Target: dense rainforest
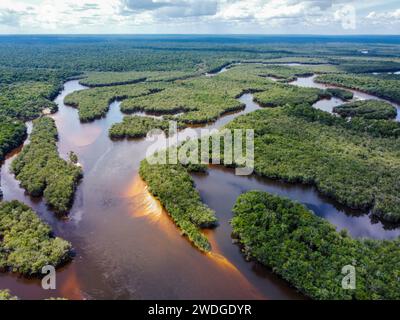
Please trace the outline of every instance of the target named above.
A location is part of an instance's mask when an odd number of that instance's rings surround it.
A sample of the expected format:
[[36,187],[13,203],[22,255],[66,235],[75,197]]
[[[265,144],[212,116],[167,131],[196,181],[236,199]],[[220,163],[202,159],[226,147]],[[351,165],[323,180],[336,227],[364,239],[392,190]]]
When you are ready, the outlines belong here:
[[389,103],[383,101],[373,100],[365,100],[363,101],[358,101],[342,105],[334,108],[333,112],[338,114],[343,117],[361,117],[365,119],[382,119],[387,120],[396,118],[397,114],[397,109]]
[[[4,161],[6,154],[10,152],[14,149],[21,145],[25,139],[27,135],[27,131],[24,123],[18,120],[3,116],[0,116],[0,165]],[[1,188],[1,179],[0,181],[0,200],[2,199],[3,195]]]
[[287,106],[284,111],[289,115],[301,118],[311,123],[316,122],[329,126],[335,126],[347,129],[353,131],[356,133],[365,133],[373,137],[388,138],[396,138],[400,137],[400,123],[395,121],[371,119],[366,119],[362,117],[354,117],[349,120],[344,118],[335,117],[328,113],[318,109],[312,108],[308,105],[299,105],[295,106]]
[[178,227],[182,230],[182,234],[186,236],[196,247],[203,251],[207,252],[211,250],[211,246],[206,236],[202,234],[200,229],[214,227],[217,225],[217,220],[214,212],[201,202],[199,193],[195,188],[194,183],[186,168],[180,164],[174,165],[155,165],[148,162],[148,160],[143,160],[140,167],[140,175],[148,185],[150,191],[163,205]]
[[14,120],[4,116],[0,116],[0,162],[3,161],[6,154],[22,144],[26,136],[26,128],[22,121]]
[[72,204],[76,187],[82,175],[82,170],[74,163],[66,161],[59,156],[56,143],[57,141],[57,129],[55,125],[54,120],[48,117],[42,117],[33,121],[33,129],[30,138],[29,144],[24,147],[22,151],[12,163],[12,170],[16,177],[21,182],[21,186],[32,196],[37,197],[43,195],[50,207],[59,213],[64,214],[68,212]]
[[[376,129],[377,124],[395,124],[398,132],[399,124],[395,122],[380,120],[355,119],[351,121],[336,117],[326,112],[312,108],[309,104],[292,106],[289,105],[274,109],[260,110],[238,118],[227,125],[227,129],[255,129],[255,174],[294,183],[315,184],[320,192],[352,208],[366,210],[371,209],[376,216],[386,221],[399,222],[399,216],[397,198],[397,183],[400,163],[399,158],[400,147],[397,140],[389,139],[395,135],[385,131],[381,132]],[[177,213],[178,204],[194,199],[197,204],[199,200],[194,194],[193,184],[189,177],[190,168],[180,165],[150,165],[145,159],[141,166],[140,174],[149,186],[149,191],[158,198],[186,235],[185,225],[178,223],[183,219],[190,219],[191,213],[183,208]],[[206,240],[198,234],[201,241],[189,234],[189,239],[204,251]],[[190,182],[183,188],[179,187],[185,184],[182,176]],[[223,159],[224,153],[223,147],[218,158]],[[207,155],[212,159],[216,156],[211,153]],[[175,199],[186,199],[176,202]]]
[[86,122],[93,121],[106,115],[109,109],[110,103],[116,100],[122,100],[124,99],[142,96],[146,96],[154,92],[161,90],[155,85],[149,85],[145,84],[137,85],[130,84],[132,85],[120,86],[112,86],[104,88],[94,88],[89,90],[77,91],[65,97],[64,104],[78,108],[79,113],[79,117],[82,122]]
[[46,265],[51,265],[56,267],[70,259],[71,249],[72,248],[70,243],[60,238],[54,238],[51,234],[50,227],[39,219],[35,212],[27,206],[16,201],[10,202],[0,202],[0,236],[2,240],[0,242],[0,271],[7,271],[16,272],[27,275],[35,275],[41,272],[42,267]]
[[92,72],[87,74],[84,79],[80,80],[80,84],[90,87],[99,87],[112,86],[136,83],[140,82],[169,81],[181,80],[187,78],[202,74],[200,73],[193,73],[181,71],[133,71],[129,72]]
[[[295,104],[306,102],[311,104],[323,98],[339,97],[344,100],[349,100],[353,97],[353,93],[340,89],[331,89],[323,90],[312,88],[302,88],[287,84],[281,84],[264,78],[264,73],[271,69],[271,64],[252,63],[250,64],[232,65],[228,71],[215,77],[200,76],[176,81],[148,81],[144,79],[137,79],[140,83],[134,84],[106,85],[107,78],[102,75],[104,84],[97,82],[98,88],[74,92],[65,98],[65,104],[78,107],[81,121],[92,121],[99,117],[106,116],[111,101],[118,100],[122,101],[120,110],[126,114],[144,111],[149,114],[164,115],[164,120],[177,120],[182,127],[195,124],[202,124],[215,121],[226,113],[241,110],[244,106],[236,100],[244,93],[255,92],[256,101],[266,107],[280,106],[282,102]],[[137,126],[141,127],[142,120],[135,124],[134,120],[126,118],[124,123],[113,127],[110,136],[117,137],[137,137]],[[131,134],[122,134],[121,127],[127,132],[131,130]],[[290,71],[296,73],[288,67],[284,67]],[[168,72],[164,72],[164,76],[168,77]],[[107,85],[106,89],[100,86]],[[111,79],[115,78],[113,73]]]
[[303,88],[290,85],[274,85],[269,89],[259,93],[255,93],[255,101],[264,107],[276,107],[282,105],[282,103],[297,104],[305,103],[312,104],[323,98],[324,98],[324,91],[319,89],[313,88]]
[[[372,209],[373,213],[380,217],[389,221],[400,221],[400,214],[397,193],[397,188],[400,144],[397,139],[383,138],[374,137],[368,134],[354,134],[354,131],[338,125],[327,125],[296,116],[296,107],[260,110],[233,120],[227,127],[231,129],[255,129],[255,170],[257,174],[271,178],[284,180],[290,182],[299,182],[307,184],[315,184],[319,191],[352,208],[361,209]],[[311,109],[308,105],[299,108]],[[328,117],[335,117],[326,113]]]
[[[332,194],[328,194],[340,201],[345,203],[349,206],[357,208],[366,208],[372,205],[373,201],[373,197],[367,200],[370,193],[375,187],[368,190],[366,186],[373,181],[379,180],[379,176],[388,168],[384,168],[384,163],[380,164],[381,170],[374,161],[381,161],[376,156],[381,153],[380,144],[385,140],[376,140],[375,143],[368,143],[365,152],[369,152],[371,147],[376,149],[376,153],[372,153],[370,161],[365,161],[366,157],[360,156],[363,160],[356,160],[361,154],[361,149],[356,150],[356,154],[352,155],[349,150],[353,149],[352,143],[356,144],[362,144],[355,139],[350,143],[343,147],[345,151],[342,159],[338,159],[334,158],[329,162],[329,154],[341,154],[340,150],[328,149],[331,147],[325,145],[318,147],[318,144],[326,141],[316,139],[315,142],[309,142],[309,148],[315,151],[308,152],[304,143],[299,144],[298,157],[296,151],[291,148],[281,148],[285,145],[283,135],[279,140],[278,135],[266,134],[268,135],[256,138],[256,173],[270,177],[282,179],[292,182],[299,181],[311,183],[312,176],[313,172],[324,172],[324,170],[319,168],[314,169],[314,165],[329,166],[329,172],[333,172],[330,178],[328,174],[314,179],[320,179],[324,178],[329,180],[319,182],[318,186],[322,185],[324,187],[331,185]],[[149,191],[159,198],[161,202],[167,209],[170,214],[175,214],[177,204],[171,205],[176,198],[193,199],[193,187],[189,185],[182,189],[178,186],[184,185],[183,181],[178,177],[188,177],[188,169],[180,165],[175,166],[171,165],[149,165],[147,161],[143,161],[140,172],[142,176],[149,185]],[[293,136],[288,142],[292,147],[296,140],[300,141],[305,137],[309,138],[311,136],[303,122],[303,127],[299,128],[299,132],[291,129],[296,124],[297,120],[293,118],[292,122],[283,123],[279,120],[276,124],[276,128],[282,128],[283,133],[286,129]],[[381,207],[375,209],[376,213],[380,215],[384,218],[391,221],[397,221],[396,204],[384,203],[377,203],[376,205]],[[353,135],[348,127],[343,132],[339,129],[335,132],[328,132],[332,129],[324,128],[320,128],[314,132],[315,137],[325,136],[331,139],[337,134],[344,135],[341,139],[346,140]],[[343,198],[337,197],[333,191],[342,190],[338,188],[344,188],[343,184],[350,183],[345,178],[348,172],[354,172],[358,177],[365,175],[362,181],[352,181],[353,184],[349,186],[340,194]],[[316,151],[315,155],[309,159],[309,169],[310,177],[305,180],[300,175],[296,176],[288,176],[288,174],[294,175],[296,167],[307,169],[306,155],[311,155]],[[265,163],[275,163],[274,172],[280,172],[272,174],[261,169],[270,167]],[[199,241],[189,235],[189,239],[193,242],[204,251],[203,240],[198,244]],[[173,219],[189,219],[191,212],[182,210],[182,216]],[[386,176],[384,181],[382,178],[378,187],[383,189],[386,183],[393,184]],[[264,119],[269,116],[259,111],[257,116]],[[382,194],[382,202],[390,200],[385,198],[384,193],[389,194],[385,188]],[[392,162],[394,154],[382,162]],[[233,123],[231,128],[238,128],[237,124]],[[393,212],[383,213],[383,211],[393,209]],[[365,136],[365,142],[373,138]],[[392,152],[398,152],[398,146],[396,146]],[[325,156],[323,156],[322,148],[326,150]],[[277,118],[271,118],[270,121],[275,122]],[[395,170],[393,170],[393,180],[396,175]],[[268,158],[279,159],[279,162]],[[287,172],[284,177],[284,167]],[[185,203],[185,201],[179,201],[178,203]],[[292,165],[297,162],[297,167]],[[178,227],[183,227],[178,222]],[[220,158],[223,158],[222,150]],[[371,201],[365,204],[363,201]],[[304,154],[299,150],[306,151]],[[320,188],[323,193],[325,189]],[[348,130],[347,134],[342,134]],[[267,156],[265,151],[269,151]],[[294,162],[289,164],[289,160]],[[371,161],[371,166],[367,163]],[[266,124],[265,128],[270,127]],[[284,112],[292,112],[288,110]],[[308,128],[313,128],[313,125]],[[391,146],[390,142],[386,141]],[[158,184],[153,182],[158,181]],[[398,192],[393,190],[394,193]]]
[[131,138],[141,138],[146,137],[148,132],[154,129],[158,129],[164,132],[168,135],[169,131],[169,121],[149,117],[133,116],[125,116],[122,123],[115,124],[110,128],[109,132],[109,136],[114,139]]
[[[286,65],[279,65],[278,62],[265,62],[260,66],[258,67],[260,76],[271,77],[276,79],[282,82],[290,82],[295,80],[299,77],[304,77],[311,76],[314,74],[323,74],[338,73],[343,72],[336,67],[338,66],[327,64],[310,64],[306,66]],[[286,62],[280,62],[284,64]]]
[[322,83],[336,85],[352,89],[363,91],[394,102],[400,103],[400,85],[398,81],[394,80],[388,80],[376,78],[372,76],[368,75],[336,74],[328,74],[324,75],[321,75],[316,78],[316,81]]
[[[71,153],[65,161],[57,151],[57,131],[53,119],[41,116],[58,110],[53,100],[67,79],[78,79],[90,89],[73,93],[65,98],[65,103],[77,108],[81,122],[93,121],[106,115],[112,101],[121,100],[121,111],[127,114],[141,112],[160,116],[152,118],[128,114],[121,123],[114,124],[109,131],[110,138],[139,138],[155,127],[168,134],[168,120],[177,120],[180,128],[215,121],[226,113],[240,111],[245,107],[236,99],[245,93],[253,93],[256,101],[266,109],[238,118],[226,127],[230,130],[245,128],[255,129],[255,168],[258,175],[275,179],[314,185],[324,194],[352,208],[371,210],[380,219],[391,222],[400,222],[398,188],[400,123],[390,120],[397,115],[391,105],[379,101],[354,102],[352,92],[342,89],[295,88],[290,82],[302,76],[318,75],[319,82],[367,92],[389,100],[400,101],[398,75],[388,74],[400,70],[399,46],[393,43],[379,44],[362,39],[357,43],[346,38],[339,39],[301,37],[285,41],[255,36],[186,37],[108,36],[86,37],[45,36],[36,38],[0,36],[0,162],[8,152],[22,144],[27,135],[23,121],[35,119],[30,141],[12,164],[12,169],[24,189],[32,196],[42,196],[55,212],[66,214],[73,204],[75,190],[82,175],[76,154]],[[236,205],[233,227],[249,255],[271,268],[308,296],[319,299],[398,299],[398,285],[393,279],[398,263],[399,241],[385,242],[353,240],[344,233],[337,233],[334,228],[301,206],[270,195],[251,193],[241,197]],[[29,275],[37,273],[44,264],[58,265],[70,259],[71,244],[59,238],[54,238],[48,226],[29,208],[19,202],[0,202],[0,269]],[[217,227],[216,214],[203,203],[190,175],[191,171],[206,170],[204,166],[190,165],[152,165],[145,159],[141,164],[140,174],[148,185],[148,190],[159,199],[183,234],[201,251],[208,252],[212,247],[201,229]],[[336,291],[339,264],[347,262],[352,257],[361,264],[362,285],[353,293]],[[341,117],[311,108],[312,104],[321,99],[335,97],[349,102],[334,109]],[[0,291],[0,299],[14,298],[6,291]],[[319,276],[312,280],[305,270],[311,270]],[[212,75],[224,67],[228,72]],[[333,262],[328,269],[324,263]],[[363,52],[367,46],[368,57]]]

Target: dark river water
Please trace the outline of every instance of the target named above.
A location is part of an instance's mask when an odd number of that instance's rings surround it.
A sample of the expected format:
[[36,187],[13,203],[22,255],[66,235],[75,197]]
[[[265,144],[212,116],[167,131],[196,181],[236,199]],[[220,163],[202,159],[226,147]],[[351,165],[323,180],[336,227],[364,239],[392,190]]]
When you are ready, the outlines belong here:
[[[118,101],[112,104],[106,117],[91,123],[80,124],[77,110],[63,104],[64,97],[73,91],[86,89],[76,81],[69,81],[56,100],[60,110],[53,115],[59,132],[59,151],[64,158],[71,150],[77,154],[84,171],[84,178],[78,188],[74,204],[69,216],[63,219],[58,218],[49,210],[41,199],[33,199],[25,194],[9,171],[9,165],[19,150],[10,154],[1,168],[1,182],[5,201],[17,199],[33,207],[44,220],[51,225],[56,235],[69,240],[73,245],[76,255],[73,261],[57,271],[57,290],[48,292],[41,288],[40,281],[9,274],[0,274],[0,288],[7,288],[22,299],[38,299],[52,297],[63,297],[71,299],[305,299],[302,295],[265,268],[254,262],[247,262],[243,257],[238,246],[232,243],[229,221],[232,216],[231,209],[238,195],[249,190],[263,190],[288,197],[303,203],[318,215],[325,218],[341,229],[346,228],[355,237],[367,237],[379,239],[390,239],[400,235],[400,230],[389,230],[379,222],[373,221],[367,213],[350,211],[321,196],[311,187],[286,184],[266,179],[236,176],[233,171],[219,167],[211,167],[208,174],[193,176],[205,203],[216,211],[220,224],[218,228],[206,232],[213,247],[212,254],[202,254],[184,238],[157,201],[147,191],[145,185],[138,175],[139,162],[145,157],[146,151],[154,142],[150,139],[115,141],[109,140],[108,131],[111,125],[122,120]],[[258,105],[254,103],[249,93],[239,99],[247,105],[244,111],[234,114],[228,114],[206,127],[212,129],[221,127],[239,115],[259,109]],[[179,133],[179,139],[195,136],[199,129],[187,129]],[[166,141],[165,136],[159,144]]]
[[[313,80],[318,76],[314,75],[309,77],[300,77],[295,80],[289,84],[296,85],[302,87],[306,87],[323,89],[332,88],[340,88],[336,86],[318,83]],[[396,121],[400,121],[400,105],[396,103],[362,92],[345,88],[344,89],[353,93],[353,101],[360,100],[380,100],[385,101],[391,104],[396,108],[398,112],[397,116]],[[322,110],[327,111],[332,113],[333,108],[342,104],[345,103],[343,100],[336,98],[330,99],[323,99],[314,104],[314,107],[318,108]]]

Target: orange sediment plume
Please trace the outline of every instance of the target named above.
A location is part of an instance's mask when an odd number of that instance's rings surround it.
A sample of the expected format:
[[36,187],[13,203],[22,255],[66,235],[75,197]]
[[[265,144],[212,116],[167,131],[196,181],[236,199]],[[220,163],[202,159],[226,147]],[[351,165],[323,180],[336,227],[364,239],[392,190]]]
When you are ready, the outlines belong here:
[[240,287],[252,294],[252,299],[265,299],[265,296],[260,293],[247,279],[237,267],[227,258],[222,254],[216,241],[213,230],[209,230],[206,234],[212,247],[212,252],[207,254],[213,262],[215,262],[219,267],[229,271],[232,276],[233,280],[239,283]]
[[83,300],[84,298],[81,292],[80,288],[80,284],[77,276],[75,266],[71,265],[72,270],[69,270],[67,277],[62,282],[60,290],[61,296],[61,298],[66,298],[70,300]]
[[[172,221],[160,202],[151,195],[145,182],[137,174],[124,196],[127,197],[132,198],[134,204],[132,212],[132,216],[136,218],[146,218],[153,222],[157,223],[166,234],[178,236],[180,232]],[[254,299],[266,299],[246,278],[237,267],[222,254],[215,239],[213,230],[204,230],[212,246],[212,251],[204,255],[216,264],[217,267],[222,269],[227,272],[234,282],[239,284],[241,288],[248,291]]]
[[73,124],[59,113],[57,113],[49,116],[56,121],[59,132],[68,132],[68,135],[65,135],[64,138],[70,146],[83,147],[89,146],[95,142],[99,137],[103,131],[102,127],[94,123],[86,124],[79,123],[77,124]]
[[164,211],[163,207],[160,202],[151,195],[145,182],[141,179],[139,175],[136,175],[131,185],[128,189],[125,195],[126,197],[133,198],[134,203],[134,207],[132,212],[132,216],[138,218],[145,217],[149,219],[153,222],[159,222],[163,215]]

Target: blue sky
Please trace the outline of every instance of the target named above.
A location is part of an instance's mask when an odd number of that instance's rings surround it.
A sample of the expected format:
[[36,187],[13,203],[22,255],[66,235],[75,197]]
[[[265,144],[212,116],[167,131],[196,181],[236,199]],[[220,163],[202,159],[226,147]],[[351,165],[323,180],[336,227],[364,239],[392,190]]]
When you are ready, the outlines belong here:
[[334,0],[0,0],[0,34],[64,33],[68,34],[101,33],[125,33],[129,34],[146,33],[159,33],[242,34],[250,33],[261,34],[400,34],[400,0],[370,0],[356,1]]

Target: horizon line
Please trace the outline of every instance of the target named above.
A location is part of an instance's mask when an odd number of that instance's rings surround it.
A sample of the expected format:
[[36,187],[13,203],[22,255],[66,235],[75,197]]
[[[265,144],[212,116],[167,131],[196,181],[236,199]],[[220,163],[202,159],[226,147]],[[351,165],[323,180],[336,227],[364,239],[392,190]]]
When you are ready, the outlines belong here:
[[284,34],[274,33],[268,34],[246,33],[216,33],[212,34],[202,33],[3,33],[5,34],[0,33],[0,37],[3,36],[61,36],[59,35],[68,36],[278,36],[299,37],[304,36],[313,37],[318,36],[333,37],[337,36],[344,37],[352,37],[363,36],[367,37],[376,36],[389,36],[400,37],[400,34],[314,34],[310,33],[300,34]]

